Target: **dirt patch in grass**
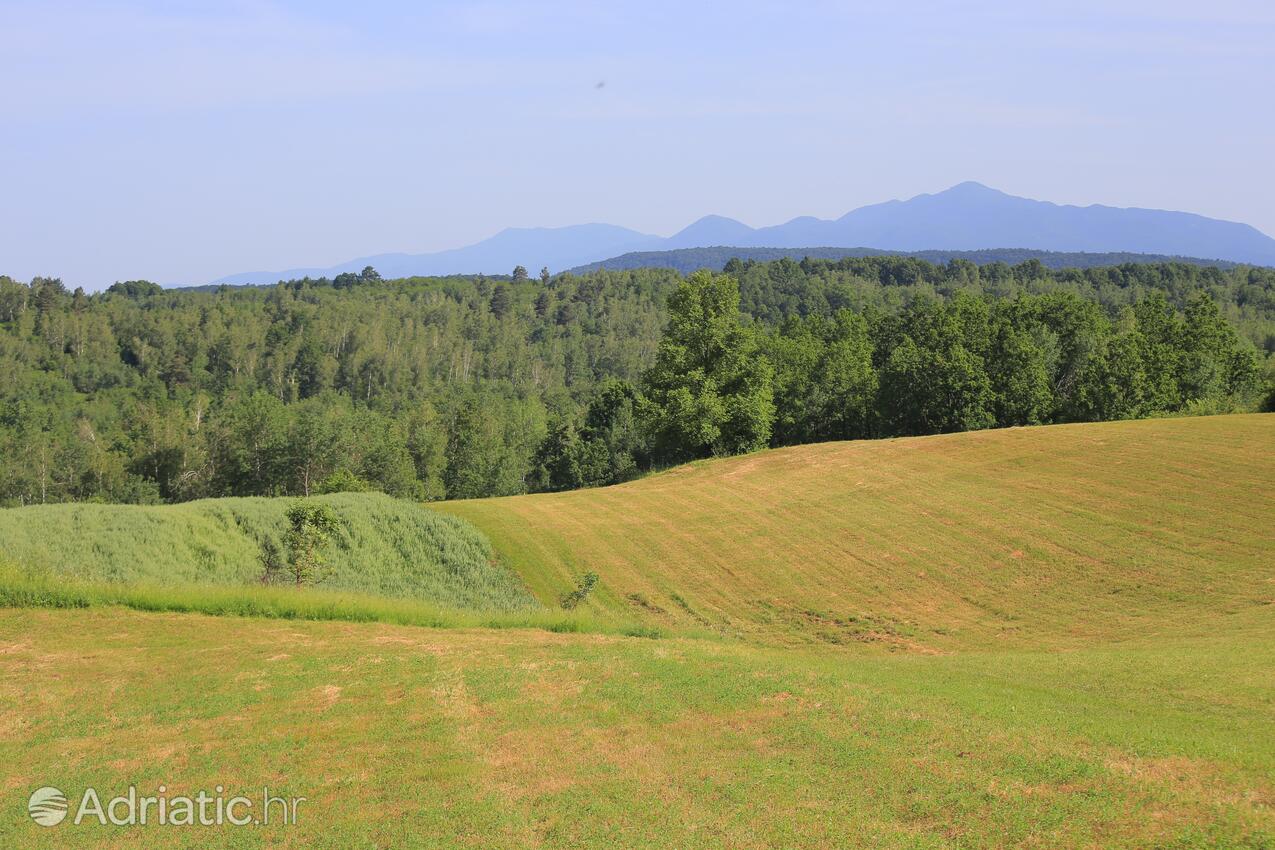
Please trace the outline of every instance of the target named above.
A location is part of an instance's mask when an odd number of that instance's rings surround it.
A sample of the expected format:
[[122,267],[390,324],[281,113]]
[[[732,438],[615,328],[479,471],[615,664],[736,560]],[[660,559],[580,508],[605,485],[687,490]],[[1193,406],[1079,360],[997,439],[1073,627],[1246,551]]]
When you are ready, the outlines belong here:
[[1239,805],[1269,810],[1275,808],[1275,784],[1264,782],[1241,789],[1225,778],[1224,771],[1217,765],[1205,760],[1176,756],[1152,758],[1145,757],[1122,756],[1108,760],[1106,767],[1114,773],[1128,777],[1136,782],[1166,786],[1179,793],[1186,793],[1234,806]]
[[866,644],[878,645],[890,650],[914,652],[924,654],[941,654],[940,650],[923,643],[915,637],[915,625],[889,615],[871,614],[857,614],[839,615],[813,609],[759,600],[753,604],[769,616],[781,620],[788,631],[829,645]]

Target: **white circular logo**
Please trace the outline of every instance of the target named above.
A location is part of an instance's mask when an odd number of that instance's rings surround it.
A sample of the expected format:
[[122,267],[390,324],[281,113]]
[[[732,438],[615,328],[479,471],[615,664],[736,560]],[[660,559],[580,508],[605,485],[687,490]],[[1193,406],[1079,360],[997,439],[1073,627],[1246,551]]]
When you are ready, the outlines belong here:
[[60,824],[65,818],[68,812],[68,800],[62,791],[53,787],[42,787],[33,792],[29,799],[28,808],[29,813],[35,822],[41,826],[50,827]]

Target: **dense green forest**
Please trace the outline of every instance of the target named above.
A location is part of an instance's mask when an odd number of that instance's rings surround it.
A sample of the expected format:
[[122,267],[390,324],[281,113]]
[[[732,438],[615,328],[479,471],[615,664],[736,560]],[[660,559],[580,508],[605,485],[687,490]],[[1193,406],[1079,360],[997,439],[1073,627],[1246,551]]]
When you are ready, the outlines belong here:
[[215,496],[297,494],[369,489],[417,499],[464,498],[610,483],[684,459],[811,441],[1240,409],[1266,404],[1275,347],[1275,269],[1164,263],[1052,271],[1038,262],[978,265],[959,259],[939,266],[914,258],[873,258],[727,263],[725,276],[654,269],[533,276],[382,279],[373,271],[262,287],[182,292],[132,280],[91,296],[45,277],[22,283],[0,275],[0,505],[79,500],[156,503]]
[[1232,269],[1241,264],[1228,261],[1121,252],[1068,252],[1026,249],[948,250],[927,250],[904,252],[861,247],[853,248],[819,247],[793,248],[715,246],[634,252],[572,268],[571,273],[582,274],[605,269],[615,271],[642,268],[668,268],[687,273],[704,268],[721,268],[732,259],[766,262],[787,258],[797,261],[807,258],[819,260],[839,260],[844,258],[893,257],[915,258],[934,264],[944,265],[954,260],[970,262],[982,266],[996,263],[1018,265],[1035,259],[1049,269],[1081,269],[1129,264],[1178,263]]

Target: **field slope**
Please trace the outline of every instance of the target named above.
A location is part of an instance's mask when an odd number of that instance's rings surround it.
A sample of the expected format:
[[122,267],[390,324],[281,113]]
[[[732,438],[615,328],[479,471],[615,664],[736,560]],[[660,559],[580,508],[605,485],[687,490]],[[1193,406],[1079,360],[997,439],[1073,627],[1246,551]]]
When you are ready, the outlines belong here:
[[[600,589],[584,603],[599,617],[662,625],[658,639],[526,629],[431,629],[377,622],[312,622],[133,611],[109,604],[69,611],[17,605],[0,614],[0,846],[30,848],[672,847],[687,848],[1249,848],[1275,848],[1275,547],[1272,538],[1275,416],[1235,416],[1027,429],[883,442],[811,446],[689,466],[609,490],[441,505],[481,527],[547,606],[589,569],[601,574]],[[211,793],[306,797],[298,823],[201,826],[36,825],[26,812],[30,793],[45,785],[63,790],[74,806],[89,787],[103,796]],[[217,529],[233,506],[214,503],[156,510],[147,533],[174,550],[168,568],[181,572],[182,536]],[[125,565],[124,535],[82,517],[76,535],[98,534],[109,544],[95,563]],[[351,496],[347,512],[394,507]],[[155,571],[165,560],[143,540]],[[274,516],[268,504],[236,507]],[[111,521],[142,522],[136,509]]]
[[[269,538],[279,542],[286,527],[285,512],[292,500],[263,498],[222,498],[159,506],[80,504],[43,505],[0,510],[0,555],[22,568],[75,579],[118,584],[251,586],[259,582],[261,543]],[[468,523],[375,492],[314,497],[332,506],[339,518],[340,530],[327,551],[330,572],[321,584],[325,589],[428,602],[443,607],[490,611],[507,611],[538,607],[518,579],[495,562],[488,541]]]
[[600,588],[587,603],[603,614],[638,616],[674,629],[686,627],[783,643],[877,643],[898,649],[933,650],[1004,646],[1059,647],[1149,635],[1208,632],[1223,618],[1259,608],[1275,615],[1275,531],[1275,415],[1240,415],[1009,429],[919,438],[810,445],[682,467],[622,486],[564,493],[445,503],[438,508],[476,524],[543,602],[550,603],[589,570],[601,575]]

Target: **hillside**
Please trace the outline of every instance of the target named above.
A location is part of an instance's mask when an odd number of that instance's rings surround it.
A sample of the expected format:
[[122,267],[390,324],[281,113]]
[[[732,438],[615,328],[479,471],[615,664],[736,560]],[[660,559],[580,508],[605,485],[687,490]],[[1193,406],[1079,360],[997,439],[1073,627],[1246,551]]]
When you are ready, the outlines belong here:
[[[232,496],[299,495],[334,477],[415,501],[485,497],[623,481],[631,472],[701,455],[671,451],[646,429],[625,426],[585,436],[607,441],[611,465],[582,480],[555,479],[544,464],[563,425],[581,428],[593,413],[628,421],[609,393],[650,394],[649,376],[673,319],[668,304],[689,281],[669,269],[643,269],[519,280],[453,277],[388,280],[371,275],[219,292],[167,292],[139,283],[89,297],[70,292],[55,279],[0,283],[0,507],[60,502],[169,503]],[[717,310],[757,344],[748,368],[760,379],[769,364],[777,413],[748,448],[987,427],[1257,409],[1274,391],[1268,359],[1275,350],[1275,269],[1239,267],[1228,270],[1173,263],[1053,270],[1038,262],[936,265],[911,257],[731,263],[726,302]],[[956,377],[948,367],[924,370],[920,363],[947,363],[954,345],[974,358],[960,367],[971,380],[959,404],[936,387]],[[834,386],[850,363],[863,381]]]
[[973,647],[1078,645],[1140,636],[1199,632],[1275,599],[1269,519],[1275,514],[1275,415],[1246,415],[1022,428],[918,438],[809,445],[690,465],[614,488],[440,504],[438,508],[478,526],[542,601],[550,603],[588,570],[600,574],[601,586],[589,603],[601,613],[639,615],[655,623],[779,642],[874,643],[898,649],[934,651]]
[[[253,585],[259,581],[261,542],[270,537],[278,542],[287,524],[283,515],[291,500],[262,498],[222,498],[163,506],[57,504],[0,510],[0,554],[21,568],[91,581],[155,585]],[[441,606],[502,611],[527,608],[535,605],[517,579],[495,563],[487,540],[468,524],[377,493],[315,496],[335,508],[342,527],[329,551],[330,575],[322,582],[324,589],[424,601]]]
[[[305,798],[296,823],[184,828],[63,823],[48,829],[23,816],[0,819],[0,845],[20,847],[551,847],[1212,848],[1266,848],[1275,834],[1274,583],[1270,518],[1275,512],[1275,416],[1251,415],[1042,427],[800,447],[690,465],[615,488],[438,505],[477,524],[546,604],[592,568],[602,583],[586,604],[601,620],[641,618],[664,629],[639,637],[520,628],[423,628],[376,622],[317,622],[134,611],[110,604],[56,611],[31,601],[0,610],[0,757],[7,766],[0,808],[20,813],[32,789],[53,784],[75,802],[84,791],[194,794],[202,789]],[[247,558],[253,531],[269,526],[282,500],[225,500],[159,508],[58,506],[0,511],[0,541],[64,558],[70,572],[197,576],[189,560],[215,541]],[[329,497],[352,522],[349,564],[363,571],[406,567],[410,528],[434,529],[429,508],[364,495]],[[481,548],[471,530],[434,515],[448,538]]]

